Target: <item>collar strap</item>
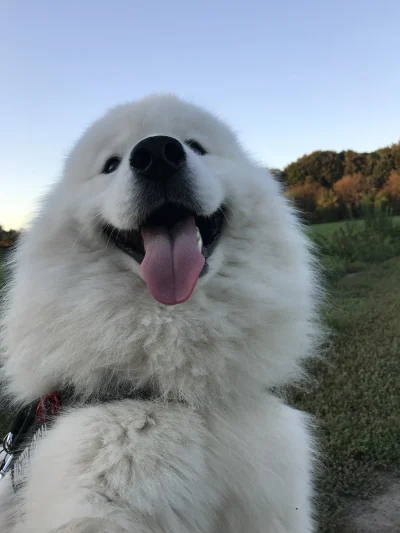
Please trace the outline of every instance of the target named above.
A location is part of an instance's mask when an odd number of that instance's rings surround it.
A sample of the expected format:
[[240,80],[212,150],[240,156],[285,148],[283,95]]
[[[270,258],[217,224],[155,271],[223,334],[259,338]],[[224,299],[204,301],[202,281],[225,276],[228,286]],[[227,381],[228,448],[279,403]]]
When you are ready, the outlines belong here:
[[[3,447],[0,453],[4,452],[5,456],[0,464],[0,481],[5,475],[11,468],[11,475],[13,479],[15,461],[29,443],[37,430],[51,423],[54,417],[59,414],[66,405],[81,404],[79,397],[75,394],[74,389],[70,387],[58,392],[52,392],[24,407],[18,412],[12,424],[9,433],[3,438]],[[84,400],[82,404],[99,403],[106,403],[126,399],[132,399],[148,401],[154,400],[157,396],[151,388],[133,389],[121,389],[117,394],[109,392]]]
[[48,417],[50,413],[54,416],[60,412],[61,408],[60,394],[56,392],[48,394],[41,399],[26,406],[18,412],[12,424],[9,432],[5,437],[3,441],[3,452],[5,452],[5,456],[3,460],[0,464],[0,481],[12,467],[15,460],[23,450],[27,440],[32,434],[34,429],[37,429],[49,422]]

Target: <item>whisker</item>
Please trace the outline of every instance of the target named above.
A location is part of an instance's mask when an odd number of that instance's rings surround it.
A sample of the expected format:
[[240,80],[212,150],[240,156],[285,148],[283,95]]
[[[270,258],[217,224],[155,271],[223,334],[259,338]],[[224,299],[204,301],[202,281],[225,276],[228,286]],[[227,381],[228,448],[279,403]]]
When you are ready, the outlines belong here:
[[71,249],[72,248],[77,244],[80,238],[84,235],[86,231],[87,231],[89,235],[92,223],[98,218],[103,216],[101,213],[97,213],[88,221],[84,224],[76,239],[72,245]]

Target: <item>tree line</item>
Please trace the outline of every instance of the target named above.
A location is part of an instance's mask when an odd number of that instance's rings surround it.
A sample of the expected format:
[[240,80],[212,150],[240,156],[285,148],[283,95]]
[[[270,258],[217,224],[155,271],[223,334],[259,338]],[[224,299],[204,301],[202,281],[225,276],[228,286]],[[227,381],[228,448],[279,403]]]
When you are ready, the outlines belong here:
[[271,169],[272,173],[285,184],[286,193],[302,211],[309,222],[329,222],[351,217],[358,217],[363,211],[363,206],[377,206],[390,209],[394,214],[400,214],[400,141],[389,147],[383,148],[371,153],[359,153],[351,150],[339,152],[331,151],[316,151],[300,158],[283,169]]

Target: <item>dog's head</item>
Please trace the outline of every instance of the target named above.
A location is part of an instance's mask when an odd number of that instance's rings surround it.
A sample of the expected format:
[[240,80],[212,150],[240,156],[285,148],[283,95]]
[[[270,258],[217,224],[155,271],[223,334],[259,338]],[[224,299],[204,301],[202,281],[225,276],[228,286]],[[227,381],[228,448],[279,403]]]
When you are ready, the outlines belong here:
[[230,218],[229,210],[235,192],[242,196],[243,192],[232,186],[236,178],[235,161],[243,161],[244,157],[233,135],[227,127],[200,109],[182,102],[173,97],[153,97],[132,105],[121,106],[113,110],[91,127],[71,155],[66,167],[66,184],[70,184],[76,197],[73,202],[76,217],[83,230],[96,235],[114,256],[113,261],[122,263],[135,275],[143,279],[154,298],[162,304],[173,305],[185,302],[190,297],[200,278],[206,277],[212,265],[218,262],[218,247]]
[[[113,109],[88,129],[67,160],[63,177],[48,196],[41,213],[21,243],[16,256],[16,274],[8,296],[4,323],[6,354],[4,372],[17,396],[26,396],[26,382],[30,380],[30,394],[46,389],[63,379],[80,383],[88,390],[104,383],[105,376],[140,383],[152,381],[164,393],[178,392],[189,400],[210,394],[229,395],[240,380],[267,385],[279,384],[297,371],[297,361],[311,351],[315,329],[314,321],[315,284],[307,243],[276,181],[247,157],[231,131],[219,120],[197,107],[170,96],[155,96]],[[42,371],[34,380],[29,375],[36,363]]]

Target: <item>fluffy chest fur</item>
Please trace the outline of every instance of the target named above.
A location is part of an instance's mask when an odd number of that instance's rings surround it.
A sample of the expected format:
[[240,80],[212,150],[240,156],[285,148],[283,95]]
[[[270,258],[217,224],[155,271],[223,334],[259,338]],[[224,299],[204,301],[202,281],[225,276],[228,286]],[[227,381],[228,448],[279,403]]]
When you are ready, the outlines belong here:
[[[107,405],[77,409],[61,417],[45,439],[40,441],[33,458],[23,507],[24,521],[19,527],[33,532],[53,529],[67,522],[72,509],[77,517],[100,517],[128,530],[137,520],[152,531],[240,532],[242,527],[258,533],[264,531],[266,517],[277,528],[270,531],[287,531],[295,519],[302,527],[300,510],[308,510],[310,493],[297,478],[312,467],[306,452],[310,445],[303,432],[304,420],[273,397],[264,395],[264,404],[257,403],[228,412],[202,414],[186,407],[128,400]],[[261,512],[259,523],[254,526],[254,519]],[[53,501],[51,508],[45,503]],[[300,528],[294,531],[309,531]]]

